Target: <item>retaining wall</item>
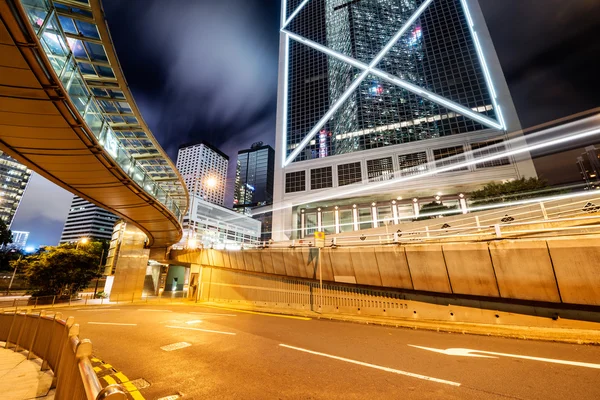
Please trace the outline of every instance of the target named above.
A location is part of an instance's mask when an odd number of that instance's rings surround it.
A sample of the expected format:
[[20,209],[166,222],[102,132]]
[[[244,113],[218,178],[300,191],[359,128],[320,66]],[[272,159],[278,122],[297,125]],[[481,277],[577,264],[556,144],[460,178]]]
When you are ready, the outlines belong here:
[[[375,287],[388,287],[436,293],[482,296],[494,298],[600,306],[600,236],[586,236],[571,238],[502,240],[478,243],[459,243],[325,248],[320,250],[322,279],[327,282],[353,283]],[[197,261],[202,265],[300,278],[319,279],[319,248],[297,248],[293,249],[258,249],[239,251],[203,250],[201,256],[193,256],[188,252],[171,251],[171,263]]]

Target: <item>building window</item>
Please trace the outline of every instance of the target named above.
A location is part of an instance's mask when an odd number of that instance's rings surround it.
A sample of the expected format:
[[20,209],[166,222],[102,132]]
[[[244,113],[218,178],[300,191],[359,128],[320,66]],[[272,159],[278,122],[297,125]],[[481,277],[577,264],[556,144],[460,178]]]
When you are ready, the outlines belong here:
[[369,182],[373,182],[387,180],[394,178],[393,169],[393,164],[392,157],[386,157],[379,159],[371,160],[367,160],[367,169]]
[[343,186],[363,181],[362,180],[361,163],[359,162],[353,162],[355,163],[342,164],[337,166],[338,174],[338,186]]
[[[499,140],[494,140],[483,142],[476,143],[472,143],[471,146],[475,160],[486,157],[496,154],[505,152],[506,148],[503,142],[500,138]],[[508,157],[504,157],[496,159],[482,162],[476,164],[476,168],[486,168],[510,165],[510,161]]]
[[326,188],[330,188],[333,187],[332,176],[332,167],[324,167],[322,168],[311,169],[311,190]]
[[402,176],[408,176],[417,174],[425,172],[427,169],[427,157],[426,152],[419,152],[417,153],[399,155],[398,158],[400,171]]
[[299,171],[295,172],[291,172],[286,174],[285,190],[286,193],[290,193],[302,191],[306,190],[306,176],[305,171]]
[[[436,168],[444,168],[455,164],[464,163],[466,159],[464,152],[464,148],[461,144],[461,146],[455,146],[446,148],[438,149],[433,150]],[[464,166],[443,172],[448,172],[463,171],[468,170],[468,166]]]

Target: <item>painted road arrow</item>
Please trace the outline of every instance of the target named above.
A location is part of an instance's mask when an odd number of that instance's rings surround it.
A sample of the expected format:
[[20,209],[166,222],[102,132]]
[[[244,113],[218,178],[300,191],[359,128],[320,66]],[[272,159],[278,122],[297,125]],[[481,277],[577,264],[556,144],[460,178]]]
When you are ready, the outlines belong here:
[[[507,357],[523,359],[551,363],[567,365],[583,367],[596,369],[600,369],[600,364],[571,361],[555,359],[536,357],[513,354],[501,353],[461,348],[438,349],[413,345],[408,345],[412,347],[447,355],[469,357],[490,358]],[[480,354],[473,354],[478,353]]]

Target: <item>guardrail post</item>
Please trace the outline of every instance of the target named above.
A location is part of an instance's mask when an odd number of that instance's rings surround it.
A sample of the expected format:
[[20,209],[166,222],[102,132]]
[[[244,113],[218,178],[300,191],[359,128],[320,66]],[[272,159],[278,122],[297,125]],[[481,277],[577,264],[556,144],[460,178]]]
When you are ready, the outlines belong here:
[[425,228],[426,233],[426,237],[428,238],[430,237],[429,228],[427,225]]
[[38,301],[38,297],[36,297],[34,307],[32,308],[36,308],[37,306]]
[[9,349],[10,344],[10,340],[11,334],[13,330],[14,326],[14,321],[15,323],[17,312],[16,314],[16,310],[13,314],[13,319],[9,330],[4,348],[7,349]]
[[53,308],[55,304],[55,300],[56,296],[53,296],[52,306]]
[[474,216],[475,220],[478,231],[481,231],[481,227],[480,223],[479,216]]
[[495,234],[497,238],[501,238],[502,236],[500,226],[499,224],[495,224],[494,226]]
[[47,360],[48,358],[49,350],[55,331],[54,327],[58,318],[59,321],[62,316],[63,315],[59,312],[58,312],[54,314],[52,325],[51,333],[45,349],[44,354],[40,355],[42,362],[41,367],[41,371],[47,370],[49,369],[49,365]]
[[395,242],[395,243],[399,241],[399,237],[398,232],[394,232],[393,237],[393,242]]
[[23,333],[24,327],[25,329],[27,315],[29,314],[29,311],[24,311],[26,312],[22,314],[24,320],[23,321],[20,328],[19,333],[15,342],[15,347],[14,351],[17,352],[19,351],[19,347],[22,347],[20,348],[24,349],[23,346],[20,346],[20,341]]
[[33,346],[36,340],[41,322],[42,317],[46,316],[46,311],[41,311],[38,316],[38,318],[34,333],[32,336],[32,339],[27,350],[28,350],[28,354],[27,358],[28,360],[32,358],[33,356]]
[[548,216],[547,211],[543,202],[539,202],[540,206],[544,219],[544,220],[548,220],[549,219]]

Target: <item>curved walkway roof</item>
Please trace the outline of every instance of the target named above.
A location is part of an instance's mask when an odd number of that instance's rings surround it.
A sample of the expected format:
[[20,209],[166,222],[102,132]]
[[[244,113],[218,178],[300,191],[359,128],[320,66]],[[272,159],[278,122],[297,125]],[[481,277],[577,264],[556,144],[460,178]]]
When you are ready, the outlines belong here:
[[172,162],[153,136],[139,112],[120,67],[99,0],[6,0],[0,2],[0,149],[60,186],[132,222],[147,234],[152,247],[162,247],[178,242],[183,234],[180,222],[188,207],[188,194],[182,178]]

